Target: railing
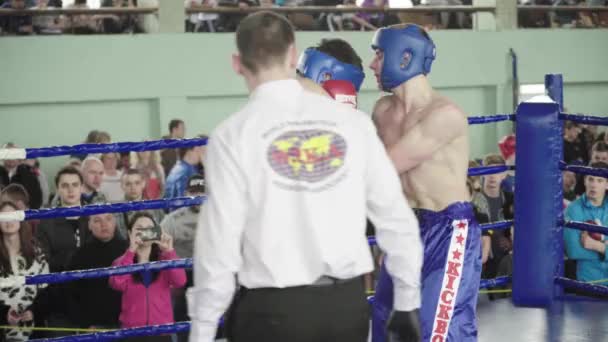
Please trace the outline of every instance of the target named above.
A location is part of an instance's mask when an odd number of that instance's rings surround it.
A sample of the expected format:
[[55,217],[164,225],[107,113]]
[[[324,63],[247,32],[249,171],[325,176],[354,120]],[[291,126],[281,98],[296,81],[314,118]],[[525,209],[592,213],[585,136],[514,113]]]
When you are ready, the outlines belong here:
[[407,8],[362,7],[346,7],[324,6],[302,6],[300,7],[250,7],[246,8],[228,7],[202,8],[190,8],[186,9],[186,13],[190,14],[201,13],[245,14],[263,10],[269,10],[280,13],[351,13],[355,12],[376,13],[428,13],[451,12],[465,12],[469,13],[478,12],[495,12],[495,6],[419,6]]
[[530,11],[543,12],[551,12],[555,11],[564,12],[604,12],[608,11],[608,6],[559,6],[537,5],[519,5],[517,7],[518,11],[526,12]]
[[126,8],[115,8],[110,7],[106,8],[93,9],[79,8],[59,8],[37,9],[26,9],[22,10],[6,9],[0,9],[0,16],[22,16],[27,15],[38,16],[42,15],[46,16],[73,15],[100,15],[115,14],[119,15],[122,14],[126,15],[145,14],[153,14],[158,12],[158,8],[154,7]]

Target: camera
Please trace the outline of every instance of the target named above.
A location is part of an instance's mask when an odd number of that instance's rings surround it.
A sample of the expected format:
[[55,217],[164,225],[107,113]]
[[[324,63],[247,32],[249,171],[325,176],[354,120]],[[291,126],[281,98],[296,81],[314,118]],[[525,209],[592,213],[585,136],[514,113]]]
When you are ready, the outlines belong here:
[[160,241],[161,239],[161,235],[162,233],[161,228],[158,224],[154,226],[149,228],[140,228],[137,234],[143,242],[144,241]]

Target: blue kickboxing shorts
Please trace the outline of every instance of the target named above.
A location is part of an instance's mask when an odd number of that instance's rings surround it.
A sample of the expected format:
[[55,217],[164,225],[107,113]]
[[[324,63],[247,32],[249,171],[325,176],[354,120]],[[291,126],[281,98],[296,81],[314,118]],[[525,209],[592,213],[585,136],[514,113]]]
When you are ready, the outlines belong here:
[[[414,210],[419,221],[421,238],[424,245],[424,261],[422,270],[421,285],[422,296],[421,300],[420,317],[422,332],[422,342],[460,342],[477,341],[476,307],[481,275],[481,233],[480,228],[474,217],[472,204],[465,202],[457,202],[438,212],[420,209]],[[393,306],[393,282],[382,264],[373,304],[372,319],[372,342],[386,342],[386,325]]]

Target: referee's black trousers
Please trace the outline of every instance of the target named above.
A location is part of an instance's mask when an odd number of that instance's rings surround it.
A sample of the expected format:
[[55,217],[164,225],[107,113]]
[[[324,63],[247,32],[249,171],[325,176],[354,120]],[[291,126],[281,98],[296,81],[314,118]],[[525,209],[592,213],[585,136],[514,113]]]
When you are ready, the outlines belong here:
[[229,342],[366,342],[369,328],[369,309],[362,277],[358,277],[347,281],[328,285],[305,286],[280,289],[274,288],[252,289],[242,289],[236,297],[228,322]]

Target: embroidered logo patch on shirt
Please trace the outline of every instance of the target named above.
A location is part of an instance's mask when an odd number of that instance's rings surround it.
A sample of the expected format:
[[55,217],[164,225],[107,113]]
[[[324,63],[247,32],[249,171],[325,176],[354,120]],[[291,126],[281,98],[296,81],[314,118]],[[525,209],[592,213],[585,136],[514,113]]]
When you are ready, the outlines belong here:
[[346,143],[343,137],[336,133],[324,130],[302,130],[298,131],[290,131],[283,134],[271,142],[267,152],[267,159],[273,170],[279,174],[292,180],[298,180],[313,183],[321,181],[325,179],[340,169],[344,162],[347,148]]

